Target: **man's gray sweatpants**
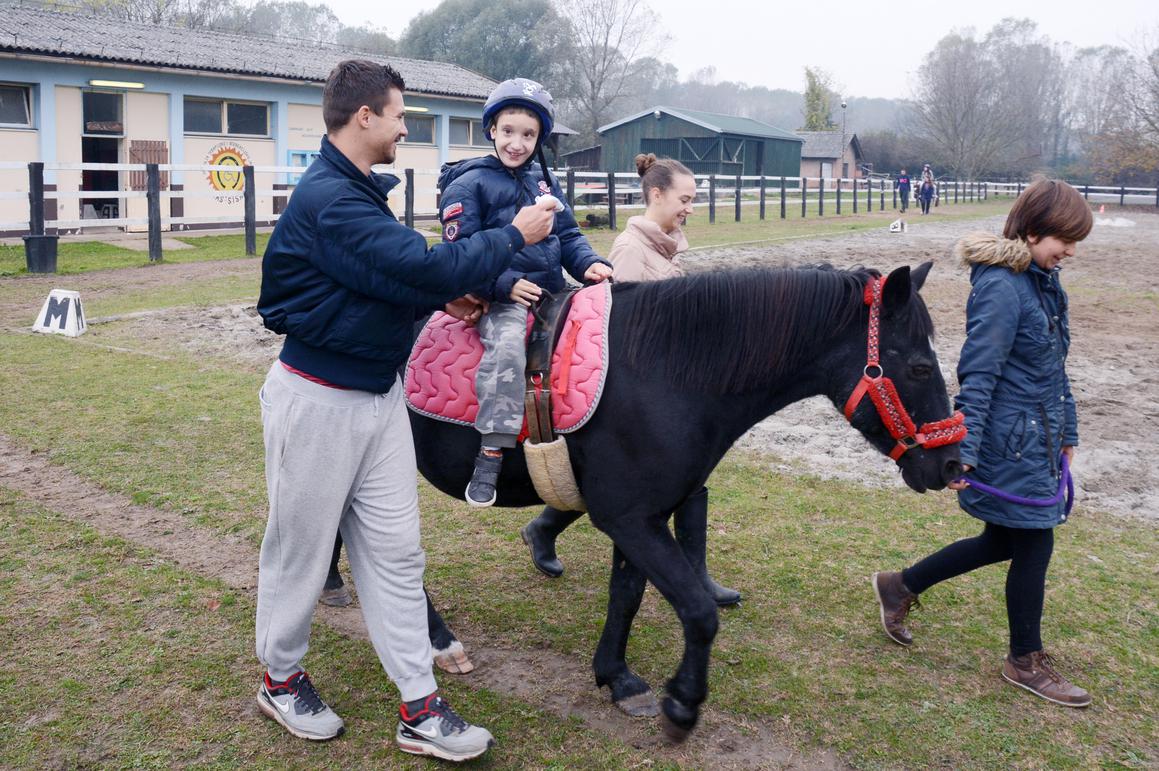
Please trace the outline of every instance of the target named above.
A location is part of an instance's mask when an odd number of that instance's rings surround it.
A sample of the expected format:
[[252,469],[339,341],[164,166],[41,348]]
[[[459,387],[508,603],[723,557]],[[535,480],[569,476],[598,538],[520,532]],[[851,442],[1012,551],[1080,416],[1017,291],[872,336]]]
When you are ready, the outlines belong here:
[[385,395],[326,387],[289,372],[276,360],[259,394],[265,441],[265,460],[270,512],[260,554],[255,651],[274,679],[283,680],[298,670],[307,650],[313,612],[325,582],[337,530],[341,530],[370,639],[387,673],[399,689],[403,700],[415,700],[435,691],[423,584],[425,557],[420,541],[416,463],[409,421],[399,382]]

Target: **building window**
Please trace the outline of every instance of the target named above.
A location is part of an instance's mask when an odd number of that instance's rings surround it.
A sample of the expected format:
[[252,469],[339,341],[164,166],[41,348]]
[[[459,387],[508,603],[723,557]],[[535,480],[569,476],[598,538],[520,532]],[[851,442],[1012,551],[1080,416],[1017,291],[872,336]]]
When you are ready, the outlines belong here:
[[26,86],[7,84],[0,84],[0,126],[7,127],[31,127],[31,88]]
[[184,101],[184,129],[186,133],[219,134],[265,137],[269,135],[269,105],[265,103],[242,102],[186,97]]
[[[289,151],[289,166],[306,169],[320,154],[318,151],[295,151]],[[301,178],[302,174],[289,174],[287,183],[297,185]]]
[[450,144],[464,146],[490,147],[491,143],[484,134],[481,120],[473,120],[462,118],[450,118]]
[[87,91],[82,93],[83,129],[83,134],[87,136],[122,136],[124,132],[122,113],[123,98],[121,93]]
[[408,115],[405,119],[408,134],[405,143],[414,143],[433,144],[435,141],[435,118],[432,116],[412,116]]

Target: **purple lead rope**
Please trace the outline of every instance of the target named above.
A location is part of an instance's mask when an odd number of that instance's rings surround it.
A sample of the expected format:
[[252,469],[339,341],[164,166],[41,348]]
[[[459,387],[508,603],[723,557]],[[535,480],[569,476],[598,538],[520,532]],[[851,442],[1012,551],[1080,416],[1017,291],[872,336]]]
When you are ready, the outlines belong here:
[[1056,505],[1063,500],[1065,494],[1066,501],[1064,517],[1069,515],[1073,506],[1074,496],[1074,486],[1067,456],[1064,452],[1060,457],[1060,475],[1059,488],[1056,494],[1050,499],[1041,499],[1022,497],[981,482],[961,477],[972,488],[1010,503],[1035,507],[1048,507]]

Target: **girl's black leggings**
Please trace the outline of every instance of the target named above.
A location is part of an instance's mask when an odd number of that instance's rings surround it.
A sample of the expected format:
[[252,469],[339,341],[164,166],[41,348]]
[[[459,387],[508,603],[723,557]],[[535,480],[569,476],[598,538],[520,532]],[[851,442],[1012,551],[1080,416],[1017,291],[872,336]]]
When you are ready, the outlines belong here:
[[910,591],[918,595],[933,585],[983,566],[1009,560],[1005,591],[1010,635],[1010,647],[1012,655],[1019,656],[1043,649],[1040,633],[1046,574],[1053,550],[1053,529],[1019,529],[988,523],[980,535],[955,542],[928,556],[902,572],[903,582]]

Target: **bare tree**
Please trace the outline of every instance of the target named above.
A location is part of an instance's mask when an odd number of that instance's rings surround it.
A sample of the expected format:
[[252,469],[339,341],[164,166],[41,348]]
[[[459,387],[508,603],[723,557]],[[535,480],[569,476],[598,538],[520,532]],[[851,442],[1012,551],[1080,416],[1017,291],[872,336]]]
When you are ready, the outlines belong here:
[[557,5],[559,12],[569,20],[573,29],[575,50],[572,74],[576,81],[575,92],[571,101],[579,122],[577,127],[589,138],[594,138],[598,127],[611,118],[618,101],[627,95],[632,84],[632,66],[641,58],[652,55],[668,39],[659,26],[655,15],[643,0],[571,0],[565,3],[561,0]]

